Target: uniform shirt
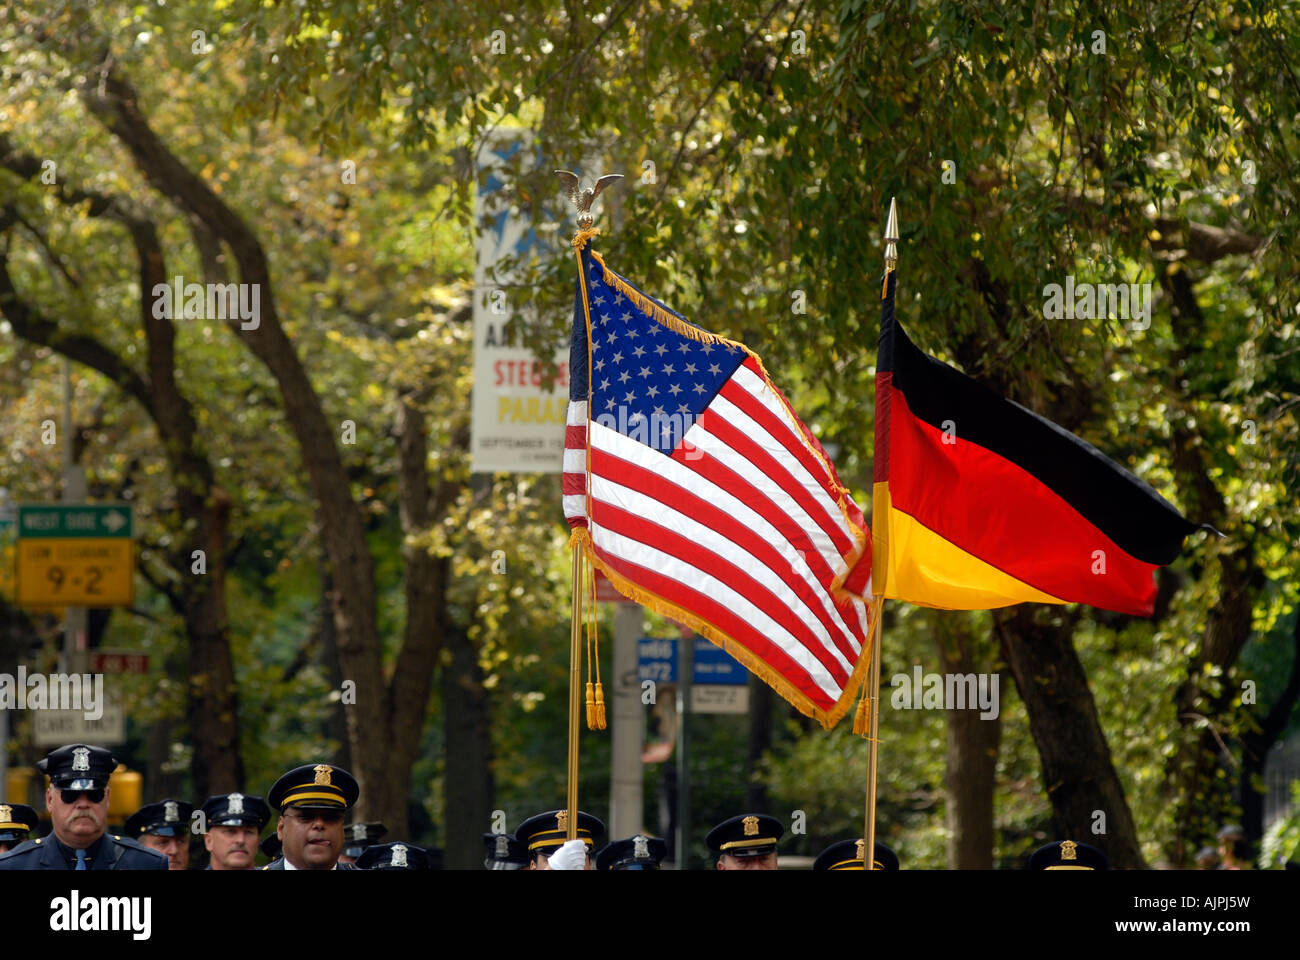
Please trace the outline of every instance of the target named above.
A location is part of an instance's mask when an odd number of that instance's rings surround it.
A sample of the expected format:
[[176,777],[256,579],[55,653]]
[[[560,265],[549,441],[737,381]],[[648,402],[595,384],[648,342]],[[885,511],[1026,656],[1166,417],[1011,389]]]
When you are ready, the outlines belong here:
[[[149,849],[133,840],[115,835],[104,834],[86,849],[86,870],[166,870],[170,866],[165,855]],[[65,845],[52,833],[46,837],[26,841],[9,851],[0,855],[0,870],[74,870],[76,862],[75,850]]]
[[[299,869],[294,867],[286,858],[280,857],[263,867],[262,870],[288,870],[295,871]],[[340,864],[336,862],[330,870],[351,870],[356,869],[352,864]]]

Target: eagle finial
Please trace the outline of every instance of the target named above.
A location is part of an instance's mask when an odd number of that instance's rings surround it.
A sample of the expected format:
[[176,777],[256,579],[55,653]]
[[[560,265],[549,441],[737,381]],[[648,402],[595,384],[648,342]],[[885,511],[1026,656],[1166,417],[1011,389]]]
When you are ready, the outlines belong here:
[[593,202],[605,187],[619,179],[623,179],[623,175],[615,174],[604,175],[597,179],[593,187],[582,189],[578,176],[570,171],[556,170],[555,172],[561,179],[567,196],[578,211],[578,225],[581,230],[591,227],[593,220],[590,210]]

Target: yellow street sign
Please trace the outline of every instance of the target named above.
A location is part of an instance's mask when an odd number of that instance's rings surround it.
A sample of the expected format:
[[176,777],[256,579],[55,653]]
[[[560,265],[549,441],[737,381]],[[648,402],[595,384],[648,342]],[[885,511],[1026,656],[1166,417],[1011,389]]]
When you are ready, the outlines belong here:
[[4,543],[0,548],[0,596],[7,602],[13,603],[15,551],[14,543]]
[[124,538],[36,538],[18,540],[16,604],[21,607],[79,606],[91,607],[130,606],[134,598],[134,541]]

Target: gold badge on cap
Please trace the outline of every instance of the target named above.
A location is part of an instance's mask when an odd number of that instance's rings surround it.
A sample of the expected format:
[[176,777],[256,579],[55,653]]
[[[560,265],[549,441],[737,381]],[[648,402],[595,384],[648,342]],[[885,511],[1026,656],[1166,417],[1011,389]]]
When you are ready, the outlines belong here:
[[331,777],[332,769],[329,765],[323,764],[319,764],[314,767],[315,774],[314,785],[332,786]]
[[1073,841],[1067,840],[1060,843],[1061,860],[1077,860],[1077,844]]
[[0,804],[0,821],[7,822],[12,821],[12,806]]
[[856,841],[856,858],[859,860],[865,860],[865,841],[861,838]]
[[557,813],[556,816],[557,829],[567,831],[568,821],[568,810],[562,810]]
[[758,817],[750,815],[743,818],[742,822],[745,836],[755,836],[759,833],[758,824]]

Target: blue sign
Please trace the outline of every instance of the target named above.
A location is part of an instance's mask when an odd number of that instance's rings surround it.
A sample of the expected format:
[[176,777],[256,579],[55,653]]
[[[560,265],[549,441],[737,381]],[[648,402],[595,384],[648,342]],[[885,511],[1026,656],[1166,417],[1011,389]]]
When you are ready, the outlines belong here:
[[696,685],[747,685],[749,674],[742,664],[724,650],[703,637],[695,637],[692,683]]
[[[724,650],[706,639],[698,636],[694,639],[694,652],[692,683],[696,685],[746,685],[749,675],[742,664]],[[637,678],[639,682],[649,680],[659,683],[677,683],[679,674],[678,659],[678,642],[677,638],[642,637],[638,642],[638,665]]]
[[639,682],[649,680],[659,683],[676,683],[678,671],[677,666],[677,640],[672,638],[642,637],[638,642],[638,666],[637,677]]

